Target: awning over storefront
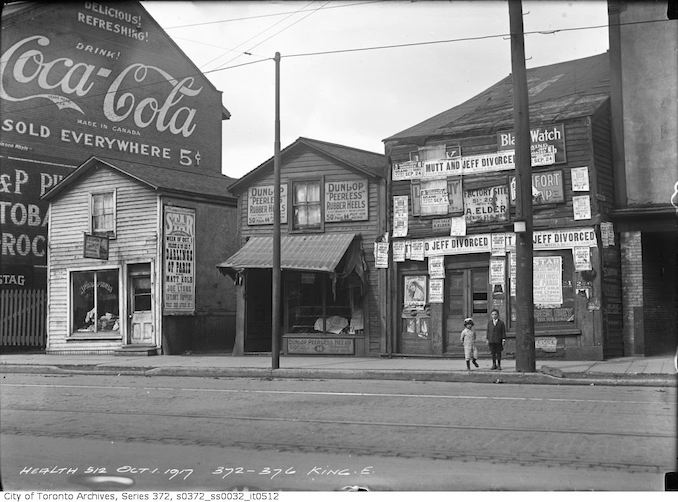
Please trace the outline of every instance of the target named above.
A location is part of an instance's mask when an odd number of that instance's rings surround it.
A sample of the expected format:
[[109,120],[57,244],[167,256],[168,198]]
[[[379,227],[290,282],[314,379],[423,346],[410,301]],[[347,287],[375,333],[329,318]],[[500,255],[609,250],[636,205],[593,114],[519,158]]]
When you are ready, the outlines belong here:
[[[353,233],[346,234],[294,235],[281,236],[281,270],[293,270],[337,273],[344,277],[355,271],[362,280],[365,268],[359,241]],[[273,243],[273,236],[251,237],[241,249],[225,261],[217,265],[221,273],[233,276],[245,269],[251,268],[262,269],[272,269]],[[345,261],[341,271],[336,270],[342,259],[350,248],[351,250]]]

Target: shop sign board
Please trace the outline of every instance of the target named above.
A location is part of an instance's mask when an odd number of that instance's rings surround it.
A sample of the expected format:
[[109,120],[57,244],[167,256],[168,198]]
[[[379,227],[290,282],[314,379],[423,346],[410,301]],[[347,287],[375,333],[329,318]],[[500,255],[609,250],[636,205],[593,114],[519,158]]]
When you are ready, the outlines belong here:
[[[532,167],[566,163],[567,160],[565,140],[564,123],[552,125],[530,128],[531,157],[531,163]],[[515,138],[512,131],[501,131],[497,133],[497,148],[500,150],[515,150]]]
[[163,255],[164,272],[163,289],[164,294],[163,311],[164,315],[185,314],[192,314],[195,310],[195,209],[170,206],[165,206],[164,210]]
[[494,186],[468,190],[464,190],[464,196],[465,218],[467,224],[507,221],[509,212],[509,197],[506,185]]
[[77,164],[96,154],[130,161],[195,172],[221,173],[220,153],[222,110],[221,95],[184,55],[170,43],[166,35],[138,2],[73,2],[58,6],[40,5],[1,31],[0,106],[2,110],[0,146],[16,156],[41,156],[72,160]]
[[[274,205],[274,185],[267,185],[263,186],[253,186],[248,189],[248,225],[272,225],[274,222]],[[287,223],[287,184],[285,183],[280,185],[280,223]]]
[[[561,170],[546,172],[532,173],[532,200],[534,205],[557,203],[564,202],[563,175]],[[510,190],[511,204],[515,206],[516,194],[516,179],[514,175],[510,179]]]
[[368,181],[364,179],[341,181],[333,181],[325,183],[325,222],[354,221],[363,221],[368,220]]
[[351,338],[333,338],[329,337],[317,338],[301,338],[287,337],[287,351],[291,354],[354,354],[354,340]]
[[109,256],[109,238],[106,236],[100,236],[84,233],[83,257],[86,258],[108,260]]

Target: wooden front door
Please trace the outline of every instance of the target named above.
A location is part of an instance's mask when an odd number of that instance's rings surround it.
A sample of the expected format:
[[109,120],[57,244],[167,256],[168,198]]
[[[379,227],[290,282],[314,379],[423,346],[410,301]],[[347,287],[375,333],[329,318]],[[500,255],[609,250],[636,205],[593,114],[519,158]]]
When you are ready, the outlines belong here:
[[152,304],[152,282],[150,270],[150,264],[130,266],[128,282],[129,312],[129,318],[128,343],[133,344],[156,344]]
[[488,313],[490,295],[489,286],[489,272],[487,266],[453,270],[447,271],[446,283],[445,308],[446,312],[445,351],[449,353],[463,353],[463,348],[459,340],[461,331],[464,329],[463,320],[468,317],[472,317],[475,323],[474,329],[476,333],[477,347],[481,350],[486,339],[486,328],[489,312]]

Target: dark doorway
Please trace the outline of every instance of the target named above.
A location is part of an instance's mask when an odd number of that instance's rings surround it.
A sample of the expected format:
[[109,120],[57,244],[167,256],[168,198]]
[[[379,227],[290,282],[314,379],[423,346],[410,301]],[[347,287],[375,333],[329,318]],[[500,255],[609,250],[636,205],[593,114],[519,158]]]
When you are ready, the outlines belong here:
[[246,295],[246,327],[244,341],[244,352],[270,352],[272,345],[272,273],[270,269],[251,269],[247,270]]

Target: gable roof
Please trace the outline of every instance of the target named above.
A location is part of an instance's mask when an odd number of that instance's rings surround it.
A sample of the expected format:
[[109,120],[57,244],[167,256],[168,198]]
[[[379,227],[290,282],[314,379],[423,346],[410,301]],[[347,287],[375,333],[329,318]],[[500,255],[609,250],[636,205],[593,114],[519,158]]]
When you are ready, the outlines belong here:
[[40,198],[47,200],[54,200],[67,191],[79,180],[94,170],[101,168],[107,168],[117,172],[155,191],[170,195],[198,196],[235,206],[238,200],[229,192],[228,187],[233,183],[234,179],[223,175],[205,174],[174,170],[169,168],[130,162],[96,156],[92,156],[71,173],[53,188]]
[[[562,120],[591,115],[609,98],[609,57],[607,52],[595,56],[529,69],[527,71],[530,122],[535,124],[556,122]],[[460,134],[484,134],[513,127],[513,93],[512,76],[510,75],[462,104],[443,112],[383,140],[390,141]]]
[[[350,169],[372,178],[383,177],[386,163],[385,155],[342,145],[307,138],[299,137],[296,141],[281,151],[281,162],[288,158],[301,148],[306,148],[337,161]],[[232,192],[236,193],[240,192],[265,173],[273,170],[274,158],[273,156],[235,182],[230,188]]]

